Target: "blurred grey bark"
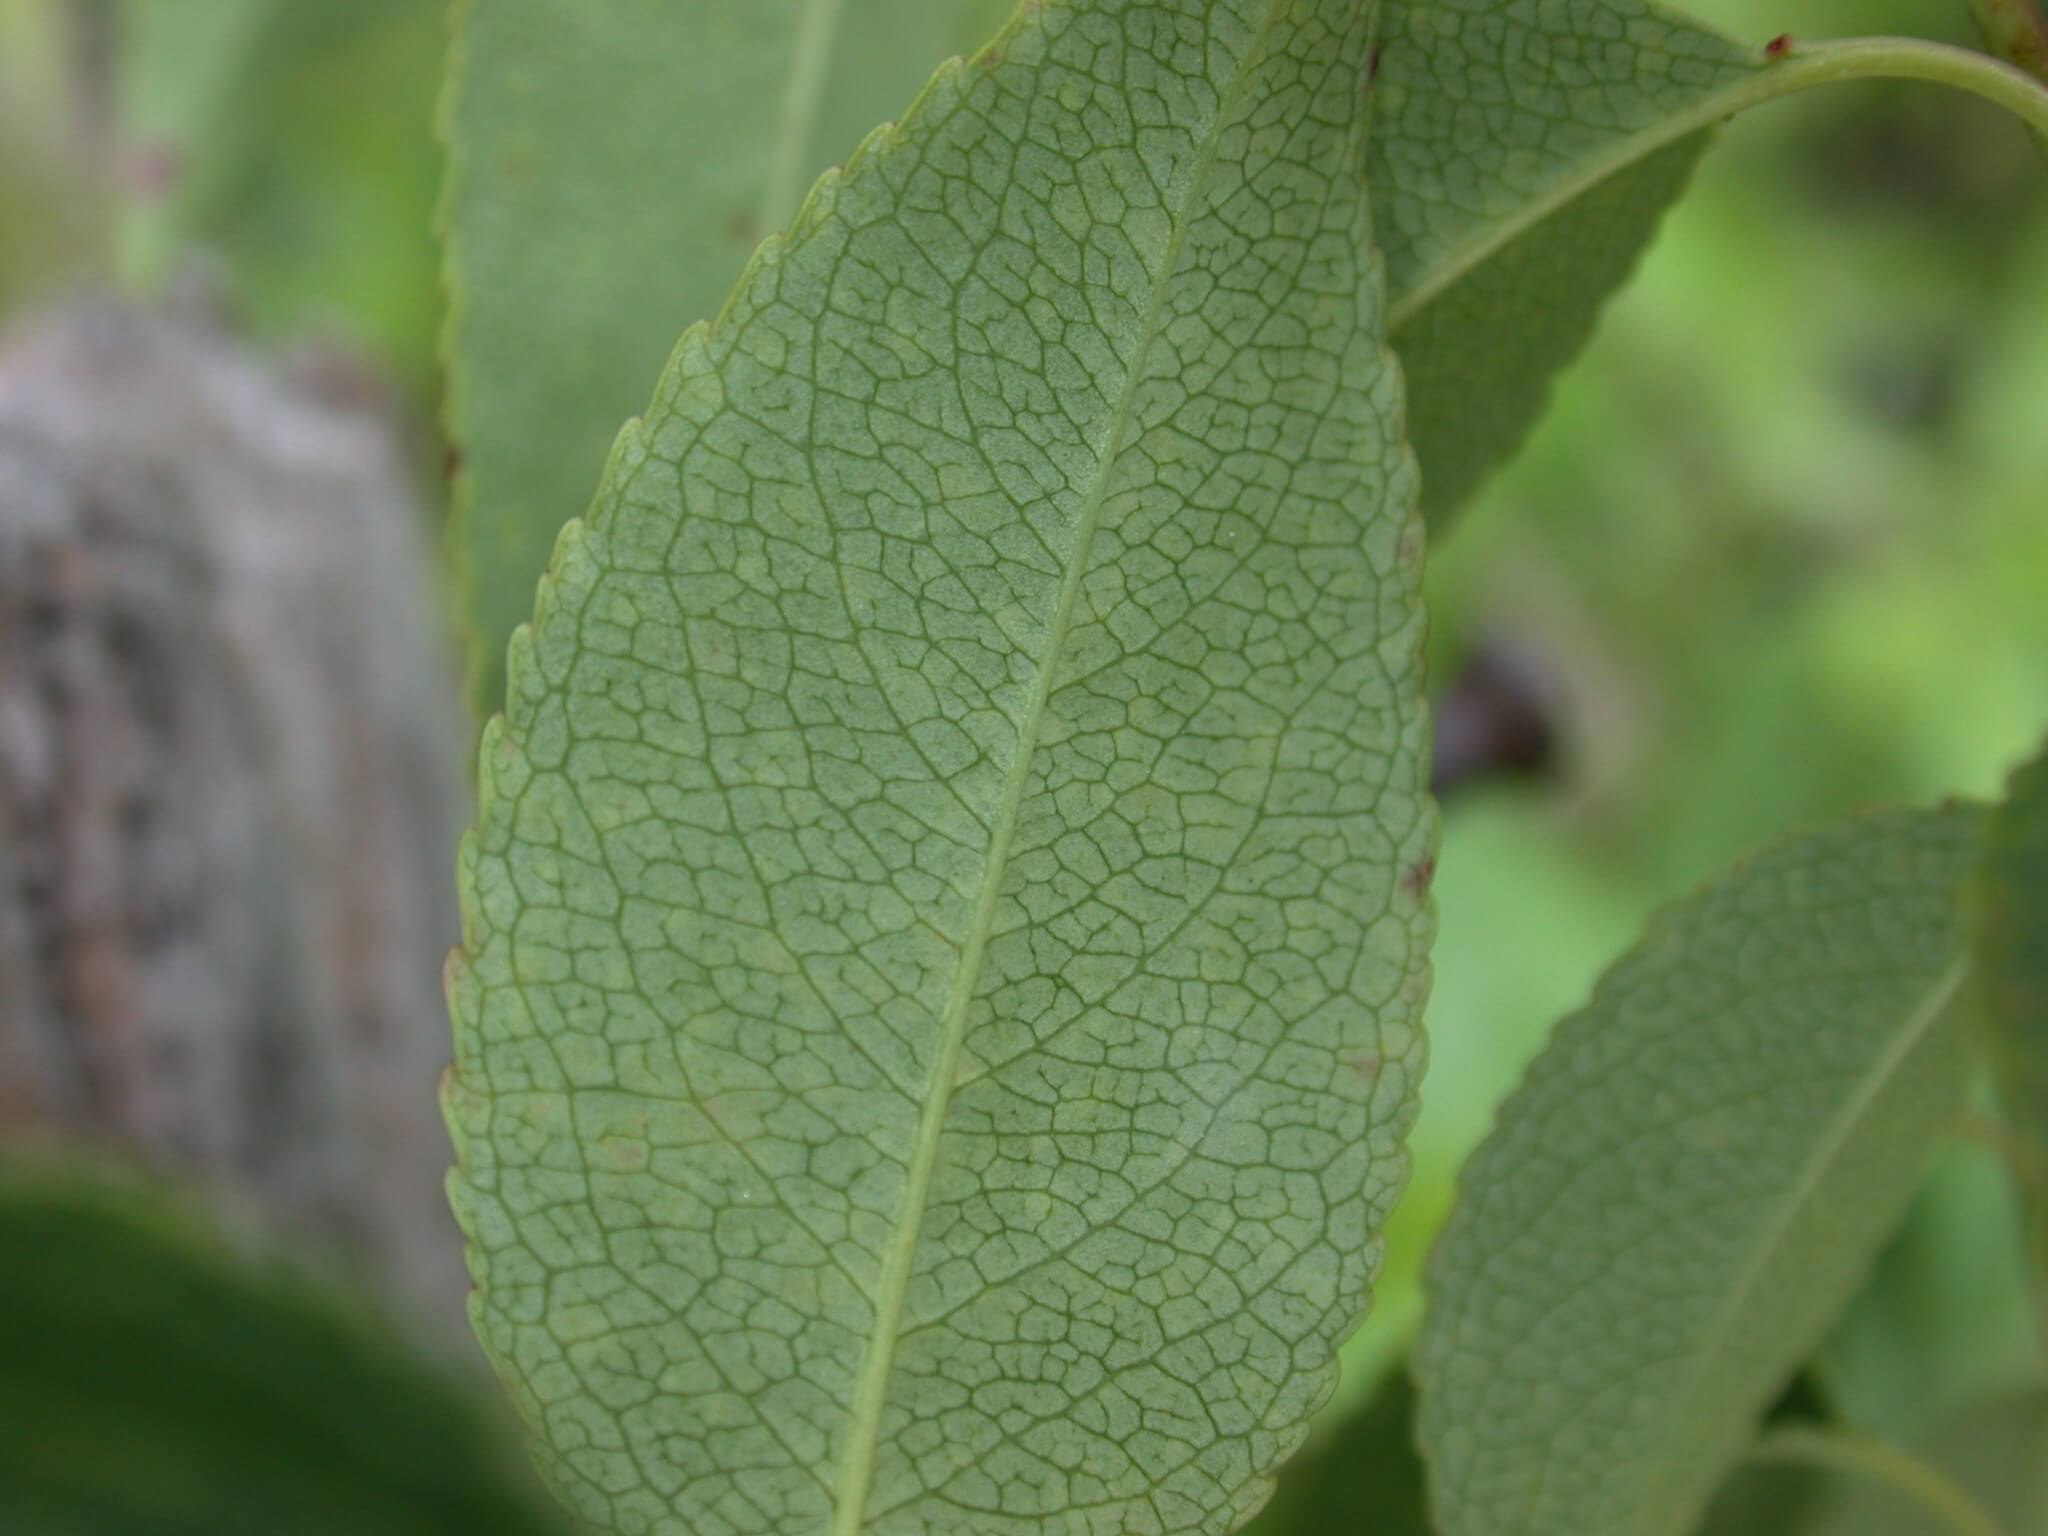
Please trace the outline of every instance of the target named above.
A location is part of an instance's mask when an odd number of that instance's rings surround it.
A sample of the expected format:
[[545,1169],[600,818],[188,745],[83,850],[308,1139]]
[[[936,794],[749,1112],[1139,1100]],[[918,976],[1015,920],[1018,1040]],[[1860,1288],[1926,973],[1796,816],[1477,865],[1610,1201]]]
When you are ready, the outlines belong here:
[[384,412],[340,375],[298,378],[257,362],[207,324],[90,304],[62,313],[0,349],[0,1129],[81,1134],[200,1177],[263,1231],[347,1260],[433,1325],[460,1326],[461,1249],[440,1188],[449,1155],[434,1098],[448,1043],[438,973],[455,933],[452,857],[466,809],[460,755],[467,726],[443,649],[419,510]]

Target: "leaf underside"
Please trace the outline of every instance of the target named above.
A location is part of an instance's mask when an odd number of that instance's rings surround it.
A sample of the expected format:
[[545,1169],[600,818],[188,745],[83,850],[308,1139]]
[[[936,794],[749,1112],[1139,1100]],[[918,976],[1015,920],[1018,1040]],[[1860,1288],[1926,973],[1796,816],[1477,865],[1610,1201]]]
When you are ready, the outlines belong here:
[[1407,375],[1409,434],[1422,468],[1424,513],[1437,527],[1518,448],[1545,405],[1551,380],[1583,347],[1605,302],[1626,279],[1707,142],[1704,131],[1670,137],[1669,124],[1760,67],[1754,53],[1672,10],[1631,0],[1389,0],[1375,82],[1370,174],[1376,235],[1384,253],[1393,339]]
[[1931,1141],[1960,1110],[1969,1039],[1953,1001],[1963,978],[1959,896],[1981,818],[1967,809],[1877,814],[1765,854],[1663,916],[1555,1036],[1462,1174],[1460,1202],[1431,1260],[1431,1309],[1417,1356],[1423,1387],[1422,1435],[1439,1522],[1448,1536],[1598,1531],[1616,1536],[1677,1536],[1688,1531],[1765,1407],[1847,1297],[1910,1196]]
[[712,316],[730,291],[733,276],[763,237],[786,223],[810,180],[912,97],[941,59],[984,42],[1009,14],[1014,0],[754,0],[742,4],[665,0],[462,0],[443,119],[451,170],[444,211],[451,318],[445,345],[451,382],[450,437],[460,450],[455,536],[476,699],[485,715],[503,705],[502,664],[511,631],[532,614],[535,585],[563,524],[584,510],[620,425],[644,405],[676,338],[689,323]]
[[1248,1517],[1334,1380],[1333,1348],[1363,1312],[1421,1069],[1429,848],[1413,464],[1402,446],[1359,166],[1371,9],[1352,0],[1047,0],[820,184],[786,238],[765,248],[716,322],[686,335],[646,417],[616,447],[590,519],[564,534],[533,625],[512,642],[508,718],[485,733],[480,826],[464,852],[466,947],[450,970],[458,1049],[447,1095],[482,1338],[522,1404],[556,1485],[583,1515],[621,1531],[727,1534],[1223,1532]]
[[[852,15],[836,0],[775,0],[677,13],[662,0],[593,9],[563,0],[500,0],[463,7],[448,104],[451,436],[461,451],[456,534],[476,699],[486,713],[501,704],[504,644],[531,609],[534,582],[564,521],[582,508],[620,422],[643,402],[676,329],[716,311],[738,261],[789,216],[788,193],[908,98],[931,64],[992,32],[1010,0],[870,0]],[[1385,257],[1394,339],[1406,370],[1410,438],[1424,469],[1424,512],[1440,523],[1514,452],[1544,407],[1551,380],[1583,347],[1605,302],[1627,277],[1707,140],[1702,131],[1660,142],[1667,123],[1759,66],[1753,54],[1677,13],[1631,0],[1392,0],[1372,81],[1371,201]]]

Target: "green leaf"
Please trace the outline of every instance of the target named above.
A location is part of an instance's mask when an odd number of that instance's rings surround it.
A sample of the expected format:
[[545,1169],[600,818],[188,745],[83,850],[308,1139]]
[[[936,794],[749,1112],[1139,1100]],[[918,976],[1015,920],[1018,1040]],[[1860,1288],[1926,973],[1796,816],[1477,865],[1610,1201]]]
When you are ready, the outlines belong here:
[[1849,1296],[1917,1185],[1932,1139],[1959,1114],[1970,1040],[1956,1001],[1965,973],[1958,900],[1981,817],[1955,809],[1877,814],[1762,855],[1656,920],[1641,944],[1600,982],[1588,1007],[1564,1022],[1464,1171],[1461,1197],[1430,1264],[1430,1305],[1417,1355],[1435,1506],[1447,1536],[1500,1532],[1673,1536],[1688,1530],[1765,1407]]
[[1977,985],[1990,1035],[1998,1086],[2017,1145],[2020,1179],[2041,1282],[2048,1285],[2048,752],[2013,774],[2006,797],[1988,817],[1983,860],[1973,887],[1971,909],[1978,970]]
[[[2048,1530],[2048,1385],[2034,1384],[1990,1396],[1951,1415],[1915,1446],[1920,1455],[1969,1498],[2002,1531],[2017,1536]],[[1814,1536],[1951,1536],[1954,1531],[1922,1506],[1909,1504],[1865,1482],[1848,1491]]]
[[1842,1418],[1860,1428],[1906,1439],[1994,1388],[2007,1387],[2040,1361],[2036,1320],[2027,1286],[2024,1234],[2015,1214],[2010,1173],[1990,1147],[1960,1139],[1943,1148],[1899,1229],[1832,1330],[1814,1367]]
[[1420,1536],[1433,1536],[1425,1501],[1424,1468],[1414,1442],[1415,1391],[1405,1366],[1392,1370],[1360,1410],[1347,1417],[1321,1445],[1287,1465],[1272,1503],[1246,1528],[1245,1536]]
[[705,1535],[1224,1531],[1251,1515],[1334,1381],[1333,1349],[1363,1313],[1416,1099],[1431,854],[1414,493],[1356,165],[1371,8],[1349,0],[1045,0],[825,180],[710,325],[687,333],[646,417],[616,447],[590,519],[564,533],[535,618],[512,643],[508,719],[485,732],[479,829],[465,853],[466,945],[450,976],[459,1051],[447,1098],[484,1341],[523,1405],[557,1487],[594,1522]]
[[1680,14],[1637,0],[1388,0],[1383,48],[1373,77],[1374,121],[1370,168],[1376,232],[1385,257],[1391,325],[1407,377],[1409,434],[1422,466],[1424,511],[1438,524],[1517,449],[1546,402],[1550,380],[1583,346],[1607,297],[1625,280],[1708,140],[1699,109],[1758,69],[1757,55]]
[[584,511],[619,426],[644,404],[678,333],[722,304],[741,265],[763,237],[784,226],[811,180],[913,96],[941,59],[984,43],[1013,8],[1014,0],[606,0],[463,0],[443,117],[450,171],[444,209],[451,316],[445,347],[451,382],[449,428],[461,455],[456,535],[476,696],[484,714],[501,707],[503,661],[510,632],[531,613],[536,583],[563,523]]
[[293,1276],[233,1259],[198,1222],[166,1212],[162,1191],[41,1180],[16,1169],[0,1186],[0,1425],[0,1528],[27,1536],[454,1536],[534,1536],[563,1530],[520,1465],[514,1439],[481,1400],[408,1357],[397,1343]]
[[1914,1437],[1903,1450],[1852,1433],[1845,1443],[1852,1454],[1827,1460],[1805,1455],[1791,1461],[1779,1455],[1745,1466],[1724,1490],[1715,1509],[1732,1513],[1746,1497],[1759,1512],[1770,1508],[1759,1501],[1797,1488],[1801,1502],[1795,1518],[1710,1525],[1709,1536],[1885,1536],[1974,1536],[1988,1526],[2004,1536],[2032,1536],[2048,1526],[2048,1385],[2029,1384],[1986,1396],[1947,1415],[1928,1432]]

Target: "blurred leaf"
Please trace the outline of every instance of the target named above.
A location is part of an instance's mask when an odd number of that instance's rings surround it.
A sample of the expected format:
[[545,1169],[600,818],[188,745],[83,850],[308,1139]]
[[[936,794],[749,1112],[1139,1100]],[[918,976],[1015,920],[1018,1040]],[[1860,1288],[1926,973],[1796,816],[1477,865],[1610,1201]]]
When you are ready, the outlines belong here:
[[2048,753],[2043,753],[2012,775],[2006,797],[1988,817],[1984,858],[1974,886],[1972,908],[1980,995],[1991,1038],[1997,1080],[2017,1146],[2020,1180],[2029,1208],[2029,1225],[2043,1271],[2036,1280],[2048,1288]]
[[2003,1536],[2034,1536],[2048,1529],[2048,1385],[2033,1384],[1986,1397],[1946,1416],[1937,1426],[1905,1443],[1911,1460],[1899,1463],[1904,1482],[1841,1467],[1774,1459],[1748,1463],[1734,1475],[1718,1497],[1705,1536],[1969,1536],[1955,1519],[1946,1517],[1909,1487],[1933,1479],[1959,1494]]
[[1944,1150],[1902,1224],[1833,1328],[1815,1366],[1829,1399],[1848,1423],[1904,1440],[1992,1390],[2006,1388],[2039,1368],[2039,1354],[2026,1283],[2023,1241],[2015,1223],[2010,1179],[2004,1166],[1982,1145],[1954,1145]]
[[1349,1416],[1316,1450],[1285,1465],[1272,1503],[1245,1530],[1247,1536],[1433,1536],[1425,1503],[1424,1467],[1414,1442],[1415,1390],[1405,1368],[1389,1372],[1376,1394],[1358,1411]]
[[1250,1515],[1335,1381],[1334,1349],[1364,1311],[1413,1113],[1431,916],[1417,525],[1358,178],[1336,173],[1361,140],[1371,11],[1352,0],[1214,0],[1167,27],[1158,7],[1080,0],[1030,7],[973,63],[943,69],[901,124],[824,181],[711,322],[686,332],[645,421],[622,434],[590,517],[563,533],[532,622],[512,639],[508,711],[484,733],[478,830],[464,856],[465,943],[449,974],[459,1057],[446,1092],[483,1336],[547,1449],[554,1480],[593,1520],[733,1533],[1223,1531]]
[[444,119],[450,171],[444,208],[451,314],[445,347],[450,375],[449,429],[460,456],[456,539],[476,703],[485,715],[502,707],[506,640],[532,612],[535,587],[562,525],[585,510],[620,424],[646,405],[660,368],[686,325],[714,314],[755,246],[785,225],[814,178],[912,100],[941,60],[986,42],[1015,0],[871,0],[852,6],[804,0],[608,0],[467,0],[460,6]]
[[[1978,1507],[2009,1536],[2048,1531],[2048,1385],[2036,1385],[1993,1396],[1954,1413],[1915,1446],[1926,1460],[1971,1497]],[[1864,1481],[1845,1491],[1840,1503],[1818,1527],[1812,1536],[1953,1536],[1953,1530],[1925,1508],[1902,1500],[1895,1492]]]
[[1673,127],[1759,67],[1754,53],[1679,14],[1638,0],[1396,0],[1388,6],[1377,72],[1370,168],[1377,237],[1386,261],[1393,339],[1407,375],[1409,433],[1423,469],[1423,504],[1433,525],[1446,517],[1517,448],[1543,408],[1553,375],[1582,348],[1607,297],[1625,280],[1668,206],[1680,193],[1708,135],[1697,127],[1673,137]]
[[14,1536],[382,1536],[543,1536],[566,1528],[545,1509],[519,1459],[515,1440],[481,1400],[408,1357],[396,1341],[320,1297],[293,1276],[233,1259],[199,1225],[167,1211],[161,1192],[29,1179],[18,1172],[0,1184],[0,1526]]
[[1917,1184],[1931,1140],[1958,1112],[1969,1046],[1955,1001],[1964,974],[1957,899],[1980,819],[1964,809],[1876,814],[1763,854],[1655,920],[1642,943],[1601,981],[1588,1008],[1563,1023],[1462,1175],[1460,1201],[1431,1260],[1428,1312],[1416,1358],[1435,1505],[1448,1536],[1600,1530],[1616,1536],[1675,1536],[1689,1529],[1763,1410],[1848,1296]]
[[441,7],[412,0],[351,0],[345,5],[287,3],[283,0],[128,0],[121,13],[120,82],[123,270],[131,282],[150,289],[192,264],[217,261],[228,305],[261,331],[298,338],[324,333],[371,349],[393,366],[416,394],[427,393],[438,298],[431,214],[439,174],[430,128],[445,36]]
[[[1831,1492],[1831,1475],[1806,1465],[1780,1460],[1745,1459],[1715,1492],[1698,1536],[1791,1536],[1825,1504]],[[1765,1416],[1764,1433],[1786,1428],[1824,1429],[1832,1419],[1809,1371],[1800,1373]]]

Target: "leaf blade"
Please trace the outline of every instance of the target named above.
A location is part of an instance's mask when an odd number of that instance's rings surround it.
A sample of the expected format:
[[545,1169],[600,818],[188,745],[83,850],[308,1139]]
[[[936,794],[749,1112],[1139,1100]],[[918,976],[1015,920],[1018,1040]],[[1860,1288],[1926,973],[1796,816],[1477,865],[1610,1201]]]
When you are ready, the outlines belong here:
[[1440,1519],[1449,1533],[1600,1529],[1639,1536],[1687,1530],[1771,1394],[1818,1337],[1909,1198],[1931,1139],[1959,1109],[1969,1050],[1956,999],[1964,973],[1956,906],[1977,817],[1954,809],[1881,815],[1779,847],[1665,914],[1558,1033],[1465,1171],[1463,1198],[1431,1262],[1432,1304],[1417,1359],[1424,1384],[1424,1437]]
[[979,45],[1007,15],[1013,0],[873,0],[849,19],[838,0],[757,0],[743,7],[641,0],[599,8],[558,0],[467,0],[459,9],[442,125],[450,164],[443,210],[450,314],[443,346],[450,374],[449,434],[460,455],[455,536],[476,698],[482,715],[502,706],[505,644],[532,609],[535,585],[563,523],[582,513],[619,426],[644,404],[679,331],[716,310],[753,247],[787,222],[810,179],[913,94],[943,56]]
[[1625,281],[1669,206],[1682,191],[1708,136],[1690,121],[1702,107],[1761,67],[1753,53],[1675,11],[1637,0],[1507,0],[1398,0],[1388,6],[1386,36],[1373,87],[1375,119],[1371,169],[1376,219],[1387,264],[1394,342],[1410,378],[1410,433],[1423,469],[1424,514],[1438,527],[1516,449],[1546,404],[1549,381],[1584,346],[1608,297]]
[[[1071,1530],[1081,1505],[1140,1529],[1219,1531],[1249,1514],[1333,1377],[1333,1345],[1362,1310],[1419,1071],[1428,816],[1411,483],[1355,177],[1368,13],[1348,0],[1234,0],[1222,5],[1047,4],[1027,11],[973,66],[944,69],[898,128],[871,140],[758,259],[714,324],[684,338],[644,426],[621,437],[591,520],[568,531],[512,657],[509,723],[486,731],[480,830],[465,852],[466,943],[450,979],[459,1053],[447,1095],[483,1334],[577,1507],[593,1520],[685,1520],[692,1531]],[[835,388],[803,388],[830,349]]]

